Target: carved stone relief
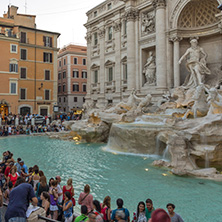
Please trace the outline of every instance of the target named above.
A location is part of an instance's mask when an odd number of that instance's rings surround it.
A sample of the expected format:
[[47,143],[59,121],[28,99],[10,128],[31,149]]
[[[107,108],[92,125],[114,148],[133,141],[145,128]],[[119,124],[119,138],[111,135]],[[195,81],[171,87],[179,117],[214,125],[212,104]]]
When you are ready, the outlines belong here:
[[155,16],[154,12],[144,12],[146,13],[142,13],[141,17],[141,21],[142,29],[141,27],[142,35],[150,34],[149,33],[155,32]]

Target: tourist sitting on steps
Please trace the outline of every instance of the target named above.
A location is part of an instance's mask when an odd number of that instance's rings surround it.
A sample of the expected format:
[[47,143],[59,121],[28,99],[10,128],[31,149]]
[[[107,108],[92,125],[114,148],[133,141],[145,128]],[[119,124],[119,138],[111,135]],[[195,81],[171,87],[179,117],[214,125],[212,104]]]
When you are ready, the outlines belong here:
[[129,212],[127,208],[123,208],[124,201],[123,203],[123,201],[120,197],[119,200],[118,198],[116,202],[117,206],[117,209],[113,210],[112,212],[111,221],[113,222],[113,221],[117,222],[116,213],[118,211],[123,211],[125,215],[124,221],[125,220],[127,222],[127,221],[129,222],[130,220],[130,216]]
[[137,208],[137,212],[134,212],[133,214],[133,218],[132,222],[147,222],[147,219],[145,215],[146,211],[145,210],[145,204],[142,200],[140,203],[139,201]]
[[15,187],[12,191],[11,190],[9,202],[5,216],[5,221],[8,222],[26,222],[26,212],[28,208],[30,202],[31,200],[32,204],[36,206],[38,202],[38,200],[35,196],[35,194],[31,185],[25,182],[24,178],[20,177],[19,176],[16,182]]
[[82,205],[81,208],[81,215],[77,217],[76,218],[74,222],[79,222],[88,221],[88,217],[86,216],[88,212],[87,206],[86,205]]
[[184,222],[180,215],[174,212],[175,206],[174,204],[170,203],[168,203],[166,207],[167,207],[169,215],[171,219],[171,222]]
[[146,217],[148,221],[151,217],[152,212],[156,209],[153,207],[153,203],[151,199],[147,199],[146,202],[146,207],[145,209],[146,213]]

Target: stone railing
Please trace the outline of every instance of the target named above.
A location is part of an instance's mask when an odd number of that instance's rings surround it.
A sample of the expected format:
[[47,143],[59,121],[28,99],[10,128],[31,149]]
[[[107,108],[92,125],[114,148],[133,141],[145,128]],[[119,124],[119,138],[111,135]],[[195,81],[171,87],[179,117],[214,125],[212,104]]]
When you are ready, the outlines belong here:
[[109,89],[110,90],[112,90],[110,91],[115,92],[115,80],[107,82],[105,82],[105,89],[107,93]]

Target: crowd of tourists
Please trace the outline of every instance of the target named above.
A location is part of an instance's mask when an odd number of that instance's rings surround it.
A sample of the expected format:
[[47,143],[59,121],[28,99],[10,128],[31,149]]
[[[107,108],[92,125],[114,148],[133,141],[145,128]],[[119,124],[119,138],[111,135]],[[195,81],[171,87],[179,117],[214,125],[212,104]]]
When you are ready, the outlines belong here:
[[[124,202],[120,197],[116,201],[116,209],[111,210],[111,196],[106,196],[102,203],[94,199],[92,194],[90,192],[90,185],[86,184],[83,191],[77,199],[76,197],[71,178],[67,180],[66,185],[61,186],[61,178],[58,174],[55,178],[50,178],[48,183],[43,171],[36,165],[28,168],[21,158],[17,158],[17,161],[14,160],[13,155],[9,150],[3,153],[2,161],[0,164],[0,205],[2,205],[5,201],[8,205],[5,217],[6,222],[26,222],[26,212],[29,206],[30,202],[35,206],[39,206],[39,209],[44,209],[44,216],[56,220],[68,222],[81,222],[85,221],[94,222],[130,222],[130,214],[128,209],[124,206]],[[166,206],[168,213],[163,209],[155,209],[151,199],[146,199],[145,203],[142,201],[138,203],[136,211],[131,218],[133,222],[184,222],[180,215],[174,212],[175,205],[169,202]],[[74,216],[74,206],[78,203],[81,207],[81,216]]]
[[57,125],[53,125],[47,124],[49,125],[43,124],[45,125],[38,124],[37,126],[37,124],[33,126],[32,125],[22,126],[24,125],[14,126],[8,125],[4,126],[0,126],[0,136],[18,135],[25,134],[25,135],[29,135],[35,133],[55,132],[60,132],[65,130],[64,126],[62,126],[62,124]]
[[[18,115],[10,113],[8,114],[10,115],[1,115],[0,113],[1,124],[4,125],[16,125],[16,119],[18,119],[18,125],[30,125],[31,123],[31,119],[36,117],[39,115],[37,114],[31,114],[27,113],[26,115]],[[49,119],[49,122],[51,122],[51,117],[46,115],[45,117],[44,115],[45,120],[45,124],[47,119]]]

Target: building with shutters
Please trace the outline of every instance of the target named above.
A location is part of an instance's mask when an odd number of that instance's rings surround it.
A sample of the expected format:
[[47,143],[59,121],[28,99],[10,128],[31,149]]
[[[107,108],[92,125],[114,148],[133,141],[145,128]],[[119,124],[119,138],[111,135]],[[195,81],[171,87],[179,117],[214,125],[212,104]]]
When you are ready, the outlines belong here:
[[85,101],[86,90],[87,82],[87,48],[84,46],[70,44],[65,46],[59,51],[58,58],[58,102],[59,108],[61,112],[66,112],[66,113],[77,110],[82,108],[82,106]]
[[152,96],[152,101],[156,102],[161,98],[163,94],[168,93],[170,89],[183,85],[189,73],[185,62],[179,63],[180,58],[190,46],[191,39],[198,39],[199,45],[208,54],[207,61],[207,66],[213,74],[208,76],[209,80],[221,79],[222,52],[221,48],[222,44],[222,12],[217,8],[222,2],[221,0],[107,0],[93,8],[87,12],[88,21],[85,25],[87,29],[87,48],[88,70],[87,92],[86,101],[92,102],[98,107],[103,107],[110,103],[116,104],[123,100],[126,101],[133,89],[137,91],[137,96],[142,97],[150,93]]
[[18,7],[14,6],[10,6],[7,13],[0,17],[0,47],[1,51],[0,68],[0,75],[1,79],[0,84],[0,114],[4,115],[9,113],[16,114],[23,114],[31,113],[45,115],[52,115],[54,105],[57,105],[57,54],[58,50],[57,45],[57,39],[60,34],[55,32],[51,32],[44,30],[36,29],[35,18],[37,16],[24,14],[18,14]]

